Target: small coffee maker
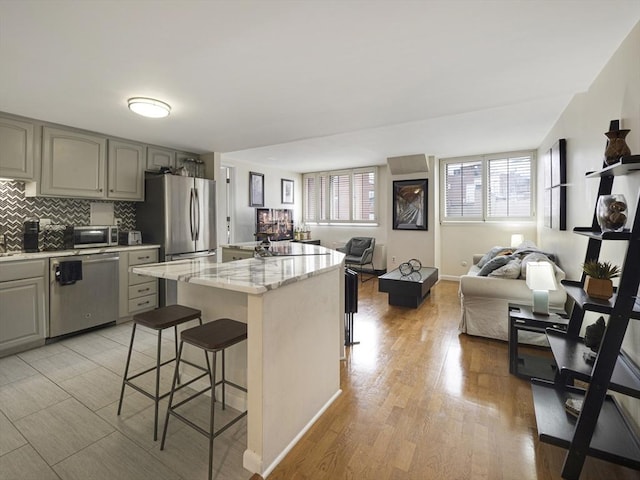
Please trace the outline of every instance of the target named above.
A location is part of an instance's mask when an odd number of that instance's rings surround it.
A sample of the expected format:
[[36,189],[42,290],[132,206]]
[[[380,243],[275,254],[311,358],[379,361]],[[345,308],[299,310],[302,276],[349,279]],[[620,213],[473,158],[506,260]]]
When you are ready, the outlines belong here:
[[38,252],[39,250],[38,244],[39,230],[39,219],[35,217],[29,217],[24,220],[23,227],[23,248],[25,252]]

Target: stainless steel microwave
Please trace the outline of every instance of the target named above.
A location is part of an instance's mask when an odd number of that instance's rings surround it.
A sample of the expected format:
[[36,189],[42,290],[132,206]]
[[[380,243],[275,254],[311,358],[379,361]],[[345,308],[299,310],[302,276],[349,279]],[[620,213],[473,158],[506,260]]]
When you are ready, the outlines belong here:
[[74,248],[86,248],[99,247],[114,246],[118,245],[118,226],[93,226],[74,226],[73,233],[73,240]]

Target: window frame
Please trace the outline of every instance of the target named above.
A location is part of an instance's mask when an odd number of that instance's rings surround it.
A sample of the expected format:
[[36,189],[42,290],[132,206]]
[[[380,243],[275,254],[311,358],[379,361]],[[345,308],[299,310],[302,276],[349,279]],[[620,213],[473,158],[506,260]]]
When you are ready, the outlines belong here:
[[[537,180],[536,167],[536,150],[516,151],[459,157],[441,158],[439,163],[441,188],[439,197],[440,203],[440,224],[497,223],[519,223],[536,222],[536,188]],[[529,185],[530,191],[530,216],[489,216],[489,162],[496,160],[514,159],[521,157],[529,157],[530,167],[530,181]],[[448,164],[456,164],[475,163],[480,162],[481,172],[480,176],[481,182],[481,214],[472,216],[460,216],[446,215],[446,194],[447,184],[446,173]]]
[[[379,213],[379,179],[378,166],[369,166],[350,169],[331,170],[319,172],[310,172],[302,175],[303,195],[302,221],[306,224],[319,225],[365,225],[369,226],[378,225]],[[354,220],[354,214],[356,207],[356,192],[354,187],[355,183],[355,175],[362,174],[373,174],[374,178],[373,219],[361,220]],[[331,185],[331,176],[349,175],[349,218],[341,220],[331,218],[332,210]],[[307,178],[313,178],[315,201],[314,218],[307,218],[307,204],[309,196]],[[320,217],[324,213],[326,218]]]

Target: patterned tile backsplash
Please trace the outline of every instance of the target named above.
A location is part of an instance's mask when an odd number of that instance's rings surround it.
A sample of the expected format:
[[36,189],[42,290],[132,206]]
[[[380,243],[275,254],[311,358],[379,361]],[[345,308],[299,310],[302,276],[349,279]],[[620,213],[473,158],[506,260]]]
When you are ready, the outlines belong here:
[[[24,190],[24,183],[16,181],[0,181],[0,232],[5,231],[7,250],[22,250],[23,221],[27,217],[49,218],[53,224],[70,225],[86,225],[90,223],[90,204],[101,200],[91,200],[64,198],[34,197],[25,197]],[[128,202],[119,201],[106,203],[114,203],[114,216],[121,219],[121,229],[126,230],[135,229],[135,202]],[[40,248],[42,249],[43,238],[40,238]]]

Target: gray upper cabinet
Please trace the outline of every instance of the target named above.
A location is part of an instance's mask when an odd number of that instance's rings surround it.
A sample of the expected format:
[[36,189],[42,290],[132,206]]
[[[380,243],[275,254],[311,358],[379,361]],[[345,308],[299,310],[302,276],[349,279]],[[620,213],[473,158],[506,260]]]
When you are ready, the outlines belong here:
[[106,141],[105,137],[56,128],[43,127],[43,142],[41,184],[40,191],[41,195],[97,198],[105,197],[105,179]]
[[112,199],[134,201],[142,201],[144,197],[143,187],[144,183],[144,173],[146,160],[145,155],[145,147],[140,144],[116,140],[109,140],[108,159],[108,185],[107,198]]
[[175,151],[156,147],[149,146],[147,149],[147,162],[146,169],[152,171],[157,171],[164,167],[175,167]]
[[18,120],[0,116],[0,177],[13,179],[28,180],[33,180],[34,176],[34,131],[35,127],[33,123]]

